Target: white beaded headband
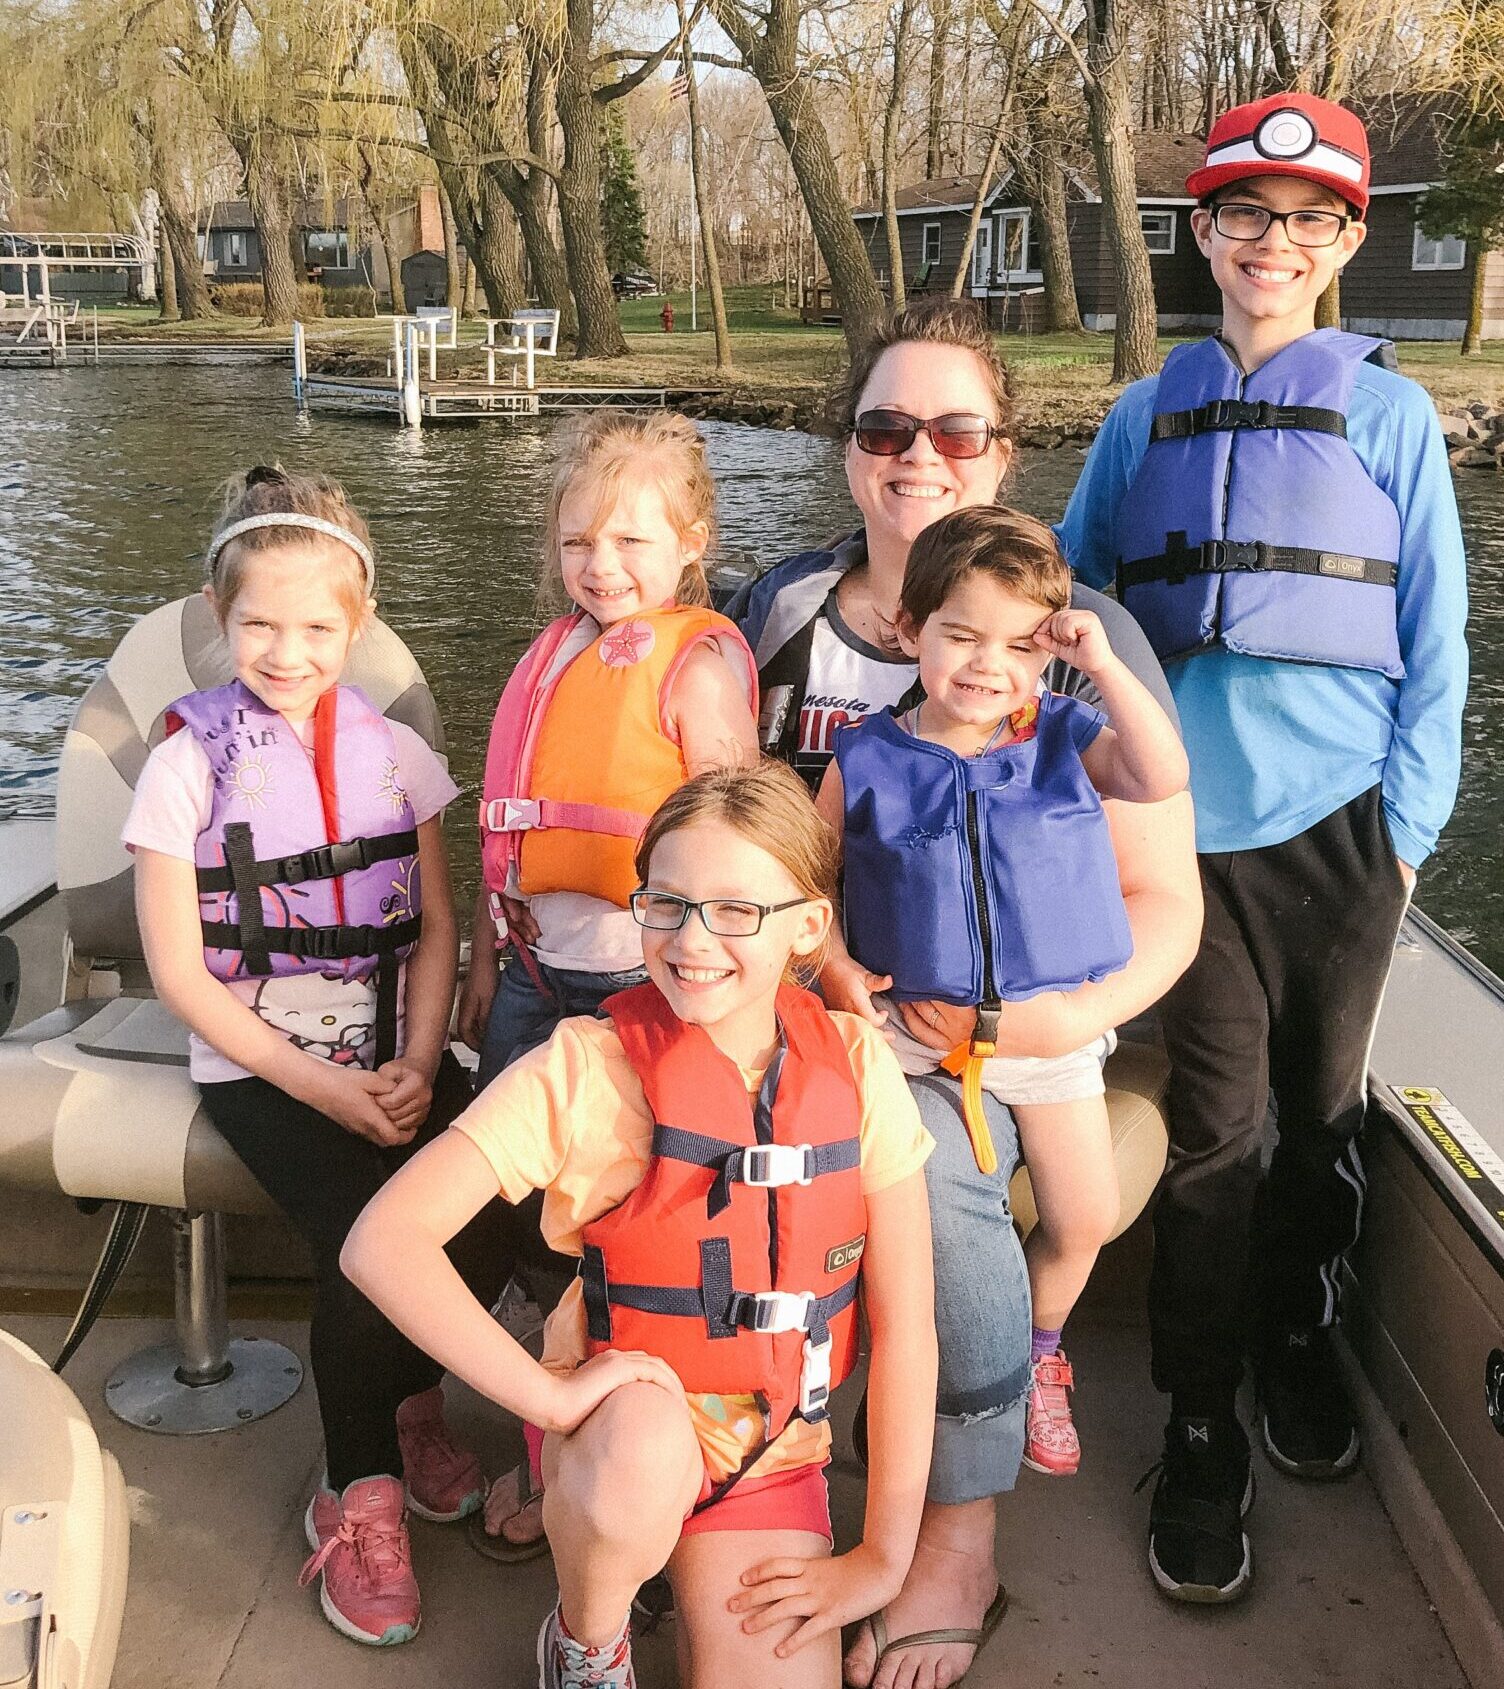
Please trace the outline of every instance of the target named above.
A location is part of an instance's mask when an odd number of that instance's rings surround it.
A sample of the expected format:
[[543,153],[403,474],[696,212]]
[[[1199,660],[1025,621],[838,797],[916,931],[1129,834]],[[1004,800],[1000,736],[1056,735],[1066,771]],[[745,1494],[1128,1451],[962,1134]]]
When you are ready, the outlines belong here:
[[375,589],[375,562],[370,547],[347,528],[319,516],[294,512],[270,512],[251,516],[230,524],[214,536],[206,556],[206,569],[211,576],[220,554],[229,543],[244,534],[257,529],[291,527],[318,532],[339,541],[354,551],[364,565],[367,594],[372,595]]

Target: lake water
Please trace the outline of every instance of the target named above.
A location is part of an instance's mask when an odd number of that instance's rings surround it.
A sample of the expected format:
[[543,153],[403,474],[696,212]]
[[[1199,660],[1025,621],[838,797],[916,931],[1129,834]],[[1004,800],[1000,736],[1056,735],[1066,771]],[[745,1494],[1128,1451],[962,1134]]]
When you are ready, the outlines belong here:
[[[549,474],[547,426],[495,424],[431,428],[416,436],[381,421],[295,414],[285,367],[196,366],[0,373],[6,423],[0,442],[0,814],[50,815],[59,746],[72,709],[129,624],[148,609],[200,586],[202,554],[217,506],[215,487],[236,468],[273,459],[338,475],[370,522],[380,558],[380,612],[407,639],[430,679],[448,729],[453,772],[470,798],[478,786],[489,724],[502,680],[529,638],[542,504]],[[1504,864],[1498,849],[1504,806],[1501,707],[1504,702],[1504,498],[1497,477],[1473,472],[1457,481],[1471,561],[1473,680],[1466,717],[1464,772],[1459,807],[1420,883],[1420,902],[1496,970],[1504,973]],[[703,426],[719,489],[723,549],[769,562],[853,527],[838,443],[794,433],[709,423]],[[1047,519],[1058,518],[1079,470],[1082,453],[1025,453],[1008,490],[1015,503]],[[451,835],[460,880],[473,886],[476,842],[462,822]]]

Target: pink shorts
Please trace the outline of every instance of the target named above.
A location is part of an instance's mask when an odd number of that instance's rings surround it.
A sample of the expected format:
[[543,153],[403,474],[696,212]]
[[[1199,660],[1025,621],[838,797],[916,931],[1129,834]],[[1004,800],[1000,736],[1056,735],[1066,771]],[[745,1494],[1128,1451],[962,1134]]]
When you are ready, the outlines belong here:
[[[680,1536],[717,1532],[786,1530],[808,1532],[833,1540],[824,1461],[813,1462],[764,1477],[747,1477],[738,1482],[725,1497],[698,1513],[690,1512],[683,1525]],[[707,1499],[715,1487],[707,1473],[703,1481],[700,1500]]]

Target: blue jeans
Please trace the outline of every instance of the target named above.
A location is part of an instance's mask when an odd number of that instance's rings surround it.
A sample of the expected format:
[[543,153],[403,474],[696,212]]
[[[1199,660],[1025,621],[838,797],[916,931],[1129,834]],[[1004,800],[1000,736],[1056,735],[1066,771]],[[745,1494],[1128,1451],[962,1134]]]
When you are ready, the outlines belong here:
[[579,1015],[597,1016],[606,997],[646,981],[646,970],[605,973],[560,970],[539,963],[539,971],[553,995],[551,1000],[540,993],[524,963],[514,955],[501,974],[487,1026],[475,1079],[477,1092],[491,1082],[503,1069],[530,1050],[546,1042],[562,1019]]
[[992,1176],[979,1171],[964,1122],[959,1082],[944,1075],[926,1075],[909,1081],[921,1116],[937,1145],[926,1167],[935,1267],[939,1374],[934,1450],[926,1497],[936,1503],[957,1504],[995,1495],[1013,1489],[1023,1453],[1031,1332],[1031,1303],[1023,1250],[1013,1225],[1007,1188],[1020,1154],[1016,1129],[1007,1107],[984,1093],[983,1102],[1000,1164]]

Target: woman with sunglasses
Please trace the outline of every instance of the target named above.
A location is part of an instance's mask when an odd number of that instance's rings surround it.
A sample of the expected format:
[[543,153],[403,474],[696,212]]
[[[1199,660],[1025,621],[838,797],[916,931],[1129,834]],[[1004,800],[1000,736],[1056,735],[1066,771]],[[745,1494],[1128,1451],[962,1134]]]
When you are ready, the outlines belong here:
[[[920,301],[888,318],[854,357],[838,396],[849,486],[864,526],[834,547],[789,558],[742,591],[728,608],[756,653],[763,704],[759,730],[763,746],[817,785],[831,756],[835,728],[882,709],[917,702],[917,667],[899,648],[894,628],[910,546],[926,528],[954,510],[995,503],[1012,455],[1007,375],[990,332],[972,304],[948,299]],[[927,1170],[934,1248],[940,1375],[933,1456],[918,1547],[902,1591],[858,1637],[844,1662],[847,1683],[867,1686],[882,1658],[898,1658],[897,1678],[956,1683],[1007,1605],[994,1565],[996,1497],[1014,1487],[1024,1449],[1026,1400],[1031,1386],[1031,1313],[1026,1268],[1008,1204],[1008,1183],[1020,1159],[1015,1125],[1003,1104],[983,1099],[999,1166],[983,1175],[974,1160],[957,1080],[938,1073],[912,1081],[912,1091],[937,1146]],[[1199,933],[1200,906],[1188,800],[1182,795],[1157,805],[1106,804],[1133,941],[1133,960],[1102,982],[1009,1005],[997,1030],[999,1054],[1046,1057],[1079,1048],[1152,1005],[1189,962]],[[1163,674],[1136,623],[1111,600],[1077,583],[1071,603],[1099,615],[1114,651],[1174,718]],[[909,1032],[931,1048],[947,1053],[970,1037],[975,1011],[938,1003],[906,1003],[900,1009]],[[853,966],[848,980],[827,972],[821,983],[830,1007],[884,1020],[870,1003],[874,981]],[[1050,690],[1100,701],[1085,675],[1054,661],[1044,677]]]

